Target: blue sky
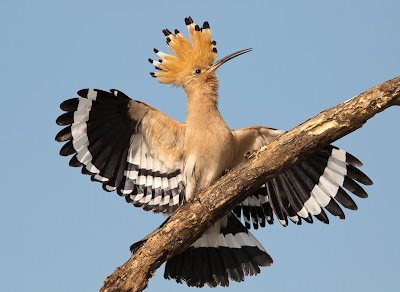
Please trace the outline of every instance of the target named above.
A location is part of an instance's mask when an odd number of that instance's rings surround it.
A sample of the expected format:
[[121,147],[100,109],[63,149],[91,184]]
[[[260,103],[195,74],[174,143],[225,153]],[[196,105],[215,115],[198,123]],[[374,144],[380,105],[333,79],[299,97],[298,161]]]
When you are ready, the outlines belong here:
[[[174,1],[57,1],[3,1],[0,5],[1,42],[0,75],[2,90],[0,101],[0,119],[2,163],[0,173],[3,180],[0,209],[1,238],[0,245],[0,273],[2,291],[97,291],[105,278],[130,257],[129,246],[159,225],[164,218],[133,207],[113,193],[105,193],[98,184],[92,182],[78,170],[68,167],[68,160],[57,155],[61,146],[53,138],[61,128],[55,124],[61,101],[76,96],[76,91],[82,88],[120,89],[133,98],[144,101],[180,121],[185,120],[186,102],[183,90],[159,84],[147,73],[153,70],[146,58],[155,58],[152,48],[168,51],[161,29],[176,29],[186,33],[184,18],[190,15],[197,23],[209,20],[220,57],[241,49],[252,47],[254,51],[230,62],[219,69],[220,83],[220,110],[231,129],[255,125],[269,126],[288,130],[324,110],[400,74],[400,28],[399,21],[400,1]],[[400,291],[398,207],[400,203],[398,186],[399,176],[399,108],[392,108],[371,119],[361,129],[334,143],[358,157],[364,164],[363,170],[373,179],[374,185],[367,188],[369,199],[356,199],[359,211],[346,210],[346,221],[332,218],[330,226],[319,223],[284,228],[277,224],[253,233],[275,259],[272,267],[262,269],[260,276],[247,278],[244,283],[234,283],[225,291],[292,291]],[[188,291],[187,287],[163,279],[163,266],[150,281],[148,291]]]

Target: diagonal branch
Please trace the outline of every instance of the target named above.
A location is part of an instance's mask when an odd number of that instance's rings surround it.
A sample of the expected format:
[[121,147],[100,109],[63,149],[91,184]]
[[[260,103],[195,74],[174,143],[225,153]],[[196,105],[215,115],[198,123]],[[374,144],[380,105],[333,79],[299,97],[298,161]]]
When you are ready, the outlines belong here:
[[123,265],[115,270],[113,274],[107,277],[100,291],[106,292],[117,291],[141,291],[147,287],[148,280],[162,263],[186,249],[193,243],[212,225],[230,211],[266,181],[285,171],[297,162],[315,151],[360,128],[365,122],[376,114],[394,105],[400,105],[400,76],[394,79],[381,84],[345,102],[339,104],[323,112],[279,137],[273,142],[250,154],[245,161],[229,172],[201,194],[180,208],[163,227],[153,234],[141,248]]

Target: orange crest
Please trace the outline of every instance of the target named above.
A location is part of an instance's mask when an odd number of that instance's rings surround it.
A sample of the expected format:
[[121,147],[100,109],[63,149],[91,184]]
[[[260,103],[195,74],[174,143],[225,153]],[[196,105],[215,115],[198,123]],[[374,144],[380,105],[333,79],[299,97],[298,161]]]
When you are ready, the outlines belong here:
[[149,73],[160,82],[163,83],[177,85],[184,85],[195,71],[207,69],[213,64],[217,54],[217,50],[215,47],[215,41],[211,41],[211,30],[208,22],[204,22],[203,27],[201,28],[193,22],[192,18],[190,17],[185,19],[191,41],[186,38],[176,29],[174,34],[167,29],[163,30],[163,32],[166,37],[166,41],[174,55],[169,55],[161,52],[156,49],[153,50],[161,59],[159,61],[149,60],[160,72]]

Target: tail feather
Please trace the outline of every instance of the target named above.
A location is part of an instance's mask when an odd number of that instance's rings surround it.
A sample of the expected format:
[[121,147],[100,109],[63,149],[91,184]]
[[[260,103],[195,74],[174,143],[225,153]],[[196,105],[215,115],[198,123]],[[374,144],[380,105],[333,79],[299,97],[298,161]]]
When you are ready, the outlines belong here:
[[211,270],[212,275],[215,281],[213,283],[217,282],[216,283],[221,285],[222,286],[228,286],[229,284],[227,272],[226,268],[225,268],[223,260],[221,256],[218,248],[211,248],[205,252],[209,253],[208,254]]
[[192,279],[193,275],[193,270],[194,264],[193,266],[194,260],[194,254],[192,250],[190,248],[184,255],[182,263],[182,267],[181,274],[182,279]]
[[229,277],[233,280],[237,282],[244,281],[244,273],[241,267],[240,263],[236,258],[234,252],[229,248],[222,247],[224,248],[220,248],[220,250],[225,267]]
[[[203,266],[201,267],[202,273],[201,279],[203,280],[195,287],[203,287],[205,282],[206,283],[211,287],[216,287],[218,284],[215,280],[213,276],[212,272],[210,268],[210,261],[208,255],[207,250],[203,248],[199,248],[198,252],[200,255],[204,260]],[[167,272],[167,269],[168,261],[166,267],[165,271]],[[186,283],[189,283],[189,286],[191,281],[190,280]],[[191,249],[194,247],[190,247]]]
[[187,275],[187,279],[190,279],[190,286],[196,286],[200,285],[200,283],[205,281],[203,276],[202,273],[202,269],[204,260],[202,256],[199,252],[194,252],[190,247],[188,251],[189,252],[193,261],[191,264],[191,268],[189,268],[190,274]]
[[260,266],[270,266],[273,260],[257,240],[240,222],[235,216],[231,213],[220,220],[211,228],[188,249],[182,253],[177,255],[166,263],[164,277],[167,279],[174,279],[179,283],[186,282],[188,286],[202,287],[206,284],[211,287],[222,286],[229,286],[229,279],[238,282],[244,281],[244,277],[250,275],[257,275],[260,271]]

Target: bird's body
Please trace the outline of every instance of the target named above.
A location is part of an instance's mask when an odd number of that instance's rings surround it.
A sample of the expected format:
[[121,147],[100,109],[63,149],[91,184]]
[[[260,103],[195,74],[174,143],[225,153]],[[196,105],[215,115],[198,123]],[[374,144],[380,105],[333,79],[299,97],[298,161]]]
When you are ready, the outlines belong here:
[[[186,21],[192,43],[176,30],[174,34],[167,30],[163,30],[168,44],[175,55],[167,55],[155,49],[155,53],[160,57],[159,61],[148,60],[161,71],[150,74],[161,82],[183,87],[188,98],[186,123],[180,123],[142,102],[133,100],[118,90],[105,91],[94,89],[85,89],[78,92],[79,97],[61,103],[61,109],[67,112],[57,119],[57,124],[68,126],[57,134],[56,140],[60,142],[67,141],[59,153],[64,156],[75,154],[70,161],[71,166],[82,167],[82,172],[91,175],[92,180],[101,182],[106,191],[116,191],[130,203],[145,210],[170,215],[180,206],[201,192],[242,161],[246,152],[258,149],[286,132],[266,127],[250,127],[231,131],[218,110],[218,85],[216,69],[230,59],[250,51],[249,49],[236,52],[218,61],[214,62],[217,53],[208,22],[201,28],[193,23],[190,17]],[[167,262],[164,276],[180,282],[186,281],[189,286],[227,286],[230,280],[243,281],[245,275],[254,275],[260,272],[259,266],[271,266],[272,260],[261,244],[248,231],[252,226],[256,229],[274,221],[274,214],[282,225],[287,226],[288,220],[301,225],[302,219],[311,224],[314,217],[325,223],[329,221],[324,209],[344,220],[344,214],[339,204],[350,209],[357,209],[356,205],[342,187],[360,197],[367,197],[366,193],[356,182],[371,184],[371,180],[356,167],[363,165],[355,157],[333,146],[327,146],[299,163],[289,170],[264,184],[231,212],[220,220],[190,247]],[[146,238],[131,246],[132,253],[144,242]],[[245,227],[239,220],[243,213]]]
[[190,199],[195,194],[206,188],[224,174],[225,170],[231,169],[233,162],[233,137],[231,131],[223,119],[217,107],[215,98],[216,92],[211,93],[207,92],[195,93],[188,93],[188,104],[186,122],[186,133],[184,142],[185,156],[185,175],[187,179],[186,199]]

